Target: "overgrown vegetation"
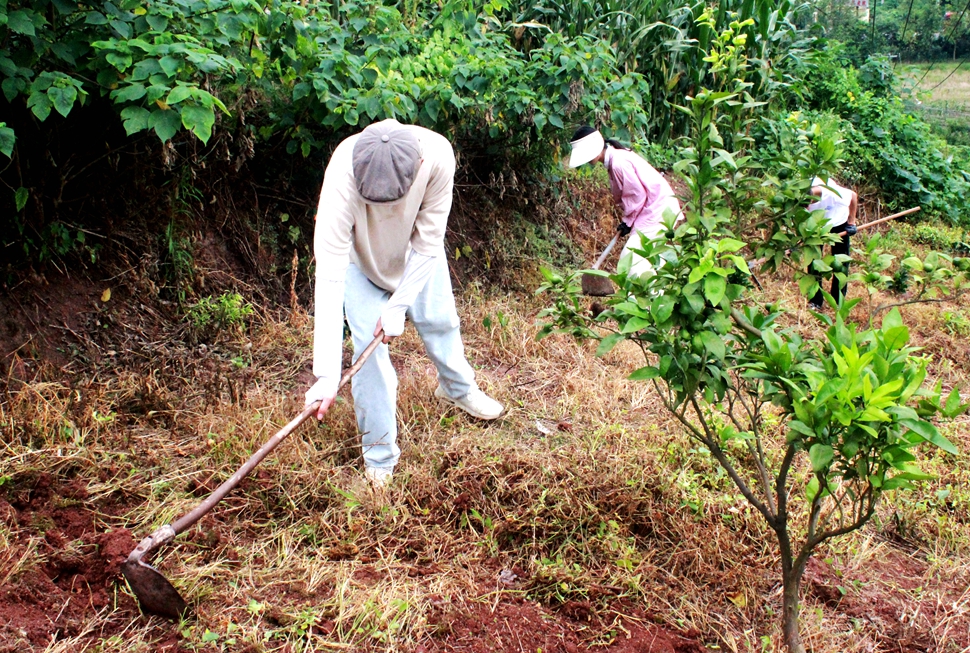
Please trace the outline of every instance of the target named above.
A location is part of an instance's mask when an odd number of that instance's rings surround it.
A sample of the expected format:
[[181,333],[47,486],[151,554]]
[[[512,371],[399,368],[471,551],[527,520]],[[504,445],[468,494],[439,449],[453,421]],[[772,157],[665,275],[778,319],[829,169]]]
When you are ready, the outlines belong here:
[[[751,100],[745,56],[729,46],[743,24],[735,22],[711,45],[715,90],[701,89],[683,110],[693,126],[676,169],[683,172],[690,191],[683,224],[674,226],[675,215],[666,216],[669,242],[644,240],[641,251],[657,274],[629,275],[629,260],[623,260],[613,276],[618,288],[601,313],[591,316],[580,310],[575,275],[560,276],[548,271],[546,288],[556,297],[544,334],[560,331],[601,341],[597,353],[606,354],[620,341],[631,340],[641,348],[648,363],[629,377],[652,382],[663,405],[693,439],[706,448],[776,535],[783,583],[782,627],[787,650],[798,653],[806,651],[798,627],[801,577],[814,550],[826,540],[860,529],[873,516],[881,494],[929,478],[916,464],[916,446],[927,442],[955,455],[956,449],[926,418],[937,415],[950,420],[969,409],[955,389],[946,397],[924,385],[927,365],[908,344],[909,332],[896,308],[884,314],[878,328],[872,322],[888,305],[873,309],[862,326],[849,317],[859,299],[839,303],[827,296],[835,316],[821,318],[828,327],[822,339],[806,340],[793,328],[783,326],[785,311],[774,303],[751,305],[748,285],[734,280],[738,272],[749,275],[748,263],[737,253],[748,245],[771,268],[790,264],[805,297],[814,296],[821,277],[838,275],[845,284],[847,256],[823,256],[822,245],[835,241],[826,222],[805,209],[815,176],[827,177],[838,163],[835,141],[818,126],[788,119],[764,181],[754,178],[748,131],[760,104]],[[913,273],[912,282],[961,294],[970,282],[963,259],[952,269],[949,258],[933,252],[921,260],[912,256],[902,263]],[[851,278],[872,288],[886,288],[891,277],[858,273]],[[871,240],[869,273],[888,265],[890,257],[877,251],[878,240]],[[754,218],[770,225],[763,240],[750,227],[752,209],[759,209]],[[907,302],[925,301],[923,290]],[[765,194],[769,203],[753,202]]]
[[[0,370],[0,615],[32,622],[32,630],[0,623],[0,650],[153,650],[173,643],[188,650],[448,650],[474,642],[489,650],[602,650],[667,641],[671,647],[857,653],[891,647],[954,652],[970,647],[965,595],[970,544],[965,386],[970,166],[959,125],[945,141],[921,120],[906,70],[877,55],[884,47],[960,49],[963,32],[922,44],[942,8],[914,3],[911,25],[896,30],[905,3],[878,5],[872,30],[815,2],[729,0],[711,5],[678,2],[418,2],[315,4],[258,0],[68,3],[59,0],[0,0],[0,251],[4,251]],[[436,129],[454,141],[461,166],[448,244],[469,352],[483,386],[513,408],[504,421],[486,428],[434,403],[434,371],[410,329],[395,345],[404,454],[390,494],[375,497],[358,472],[358,437],[349,404],[343,401],[319,427],[301,432],[157,562],[195,606],[197,616],[176,626],[142,618],[118,575],[107,536],[140,535],[190,509],[299,408],[308,370],[310,238],[322,170],[336,141],[386,116]],[[536,343],[534,284],[540,265],[571,269],[603,247],[615,223],[604,173],[563,173],[558,162],[578,123],[590,123],[630,144],[686,186],[687,221],[669,228],[672,245],[643,245],[660,274],[645,280],[617,271],[618,294],[593,318],[572,276],[549,272],[558,328],[599,342],[598,353],[559,334]],[[835,174],[858,190],[873,213],[923,205],[913,223],[857,237],[851,259],[826,255],[832,236],[806,206],[813,175]],[[851,285],[847,303],[810,315],[801,302],[834,275]]]
[[790,109],[803,112],[806,118],[819,123],[824,131],[844,141],[846,177],[859,186],[877,186],[888,207],[900,210],[919,205],[931,215],[943,217],[956,224],[970,224],[970,204],[967,199],[970,188],[970,155],[959,147],[951,147],[924,122],[915,111],[912,101],[904,96],[902,84],[885,58],[871,58],[860,68],[853,67],[843,48],[837,43],[813,55],[812,65],[791,89]]

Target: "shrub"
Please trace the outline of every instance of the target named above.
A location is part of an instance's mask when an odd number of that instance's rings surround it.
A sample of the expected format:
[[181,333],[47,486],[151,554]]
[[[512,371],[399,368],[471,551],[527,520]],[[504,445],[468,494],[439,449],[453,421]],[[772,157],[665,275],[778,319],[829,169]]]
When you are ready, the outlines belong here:
[[211,334],[219,330],[239,332],[244,328],[248,318],[253,314],[254,308],[237,293],[225,292],[217,297],[205,297],[193,305],[189,307],[186,316],[189,322],[198,334]]
[[[554,305],[543,314],[551,319],[540,335],[557,331],[600,341],[597,353],[602,356],[623,340],[631,340],[643,351],[645,364],[628,378],[652,383],[665,408],[693,441],[703,446],[773,532],[778,545],[782,582],[782,627],[785,645],[793,653],[806,652],[799,633],[799,588],[806,565],[818,544],[864,526],[884,492],[913,487],[913,482],[930,478],[918,468],[916,453],[924,442],[954,453],[955,449],[926,418],[938,413],[951,418],[968,410],[956,391],[943,401],[939,389],[924,388],[927,361],[908,345],[909,333],[897,308],[887,311],[879,326],[853,324],[849,318],[856,299],[839,303],[828,295],[835,317],[821,316],[827,328],[823,339],[805,340],[796,328],[780,327],[783,309],[776,305],[761,306],[732,277],[751,274],[740,251],[749,244],[771,265],[788,264],[795,270],[803,295],[812,296],[819,285],[806,266],[832,275],[842,261],[820,256],[822,246],[835,240],[824,221],[805,208],[812,178],[837,166],[835,141],[827,134],[792,115],[773,132],[783,146],[772,156],[772,173],[756,179],[747,133],[759,104],[748,100],[743,61],[736,60],[718,92],[702,88],[682,109],[694,127],[676,169],[684,173],[691,194],[680,225],[668,214],[666,239],[643,238],[638,253],[648,259],[655,271],[642,275],[630,274],[630,259],[622,259],[612,279],[619,288],[593,318],[581,309],[575,275],[545,274]],[[953,278],[941,257],[926,258],[914,283],[926,284],[925,276]],[[877,284],[892,281],[881,272],[891,259],[874,246],[868,250],[868,269]],[[747,213],[753,206],[767,214],[768,236],[752,243]],[[717,55],[734,57],[721,48],[729,39],[717,39],[711,46]],[[744,197],[765,195],[771,199],[766,203]]]
[[811,66],[802,70],[803,76],[792,88],[789,95],[790,107],[804,110],[806,118],[819,123],[842,139],[847,176],[855,180],[877,185],[890,207],[906,208],[921,204],[925,216],[942,217],[953,223],[970,224],[970,161],[961,150],[953,150],[916,114],[909,110],[892,76],[892,69],[884,59],[872,57],[859,69],[855,69],[841,44],[829,42],[831,46],[813,53]]

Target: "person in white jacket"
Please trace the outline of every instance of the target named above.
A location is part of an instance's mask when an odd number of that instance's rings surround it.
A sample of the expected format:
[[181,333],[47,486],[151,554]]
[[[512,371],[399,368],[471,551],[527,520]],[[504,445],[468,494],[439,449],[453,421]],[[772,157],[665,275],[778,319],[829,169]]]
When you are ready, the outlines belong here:
[[397,377],[389,357],[387,342],[404,332],[405,315],[409,316],[439,374],[435,396],[485,421],[501,417],[505,408],[478,388],[473,370],[465,357],[444,246],[444,235],[451,206],[456,163],[452,146],[445,137],[421,127],[386,119],[339,143],[327,167],[316,215],[314,250],[316,262],[313,373],[318,378],[306,394],[306,405],[321,402],[315,416],[321,420],[334,400],[339,380],[344,313],[349,324],[354,346],[354,359],[383,331],[383,341],[351,381],[357,423],[361,434],[366,477],[378,488],[387,485],[400,456],[396,425]]
[[[808,206],[808,211],[823,210],[831,233],[842,234],[841,242],[831,246],[832,255],[849,255],[851,250],[850,237],[856,233],[856,220],[858,205],[858,196],[854,191],[842,186],[832,177],[826,180],[815,176],[809,193],[819,199]],[[833,275],[831,289],[831,294],[839,303],[846,295],[846,287],[840,285],[838,278]],[[819,280],[819,289],[809,303],[814,309],[819,310],[823,307],[823,292],[821,288],[821,280]],[[847,265],[844,272],[847,274]]]

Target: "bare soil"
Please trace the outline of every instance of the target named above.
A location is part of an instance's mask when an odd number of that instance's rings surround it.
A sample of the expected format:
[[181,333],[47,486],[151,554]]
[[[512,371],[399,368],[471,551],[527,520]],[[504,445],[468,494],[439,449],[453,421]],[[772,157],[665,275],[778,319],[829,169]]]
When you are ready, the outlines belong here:
[[[12,502],[0,498],[0,513],[5,524],[23,535],[9,545],[7,560],[26,561],[26,571],[10,582],[0,585],[0,652],[42,650],[50,643],[66,637],[77,637],[101,613],[117,608],[136,614],[138,610],[130,596],[118,591],[121,565],[135,544],[129,531],[120,528],[100,533],[94,524],[98,516],[85,502],[87,493],[80,484],[56,485],[46,473],[10,489],[8,494]],[[110,504],[97,507],[101,514],[114,514],[120,506]],[[125,624],[118,622],[119,633]]]
[[[102,516],[119,512],[124,507],[115,503],[90,503],[79,484],[58,485],[45,473],[10,490],[11,502],[0,498],[0,518],[22,536],[9,547],[10,559],[28,558],[39,562],[13,580],[0,585],[0,653],[39,651],[62,639],[90,637],[90,644],[114,636],[122,637],[133,621],[144,619],[121,574],[121,566],[136,544],[131,532],[123,527],[99,533],[96,524]],[[554,610],[520,597],[493,599],[495,592],[483,584],[480,597],[468,596],[457,602],[444,603],[429,616],[433,634],[415,648],[416,653],[523,651],[543,651],[549,653],[585,653],[596,650],[617,653],[699,653],[706,650],[694,632],[675,632],[638,607],[619,602],[604,609],[587,602],[569,602]],[[183,651],[176,624],[152,618],[160,649],[172,653]],[[213,547],[219,539],[218,528],[209,523],[208,536],[196,530],[191,538]],[[355,575],[359,582],[375,581],[379,574],[362,570]],[[327,635],[328,624],[319,625],[320,634]]]

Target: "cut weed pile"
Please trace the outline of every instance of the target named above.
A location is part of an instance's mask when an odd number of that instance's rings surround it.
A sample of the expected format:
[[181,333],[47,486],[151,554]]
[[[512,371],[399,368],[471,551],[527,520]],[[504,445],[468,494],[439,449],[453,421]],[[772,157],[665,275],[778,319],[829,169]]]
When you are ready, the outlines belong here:
[[[359,471],[359,442],[348,392],[324,422],[301,428],[193,529],[161,549],[153,562],[194,608],[180,624],[142,615],[118,568],[137,540],[192,509],[300,408],[309,368],[311,321],[301,310],[285,315],[259,309],[246,328],[199,341],[148,313],[96,305],[102,288],[77,293],[76,352],[69,356],[70,379],[49,364],[38,370],[24,364],[25,349],[8,357],[0,409],[0,651],[529,651],[696,652],[704,650],[781,651],[776,615],[781,603],[776,552],[764,525],[705,451],[696,449],[661,409],[650,385],[624,379],[644,361],[637,348],[622,345],[602,359],[563,335],[535,341],[543,300],[523,291],[500,293],[463,277],[458,285],[466,348],[484,389],[508,405],[509,415],[495,423],[478,422],[434,400],[435,371],[411,328],[391,346],[400,379],[401,462],[387,495],[374,494]],[[939,479],[888,496],[873,524],[820,550],[806,574],[804,621],[805,642],[815,651],[964,651],[970,644],[970,443],[965,419],[945,434],[962,452],[957,458],[939,451],[928,465]],[[960,386],[970,369],[966,340],[943,331],[943,314],[966,311],[957,304],[904,306],[915,344],[924,345],[945,388]],[[781,275],[760,279],[772,299],[804,306],[791,279]],[[806,334],[822,328],[808,310],[793,315]],[[592,242],[593,217],[573,227],[577,241]],[[900,254],[915,243],[899,238]]]

